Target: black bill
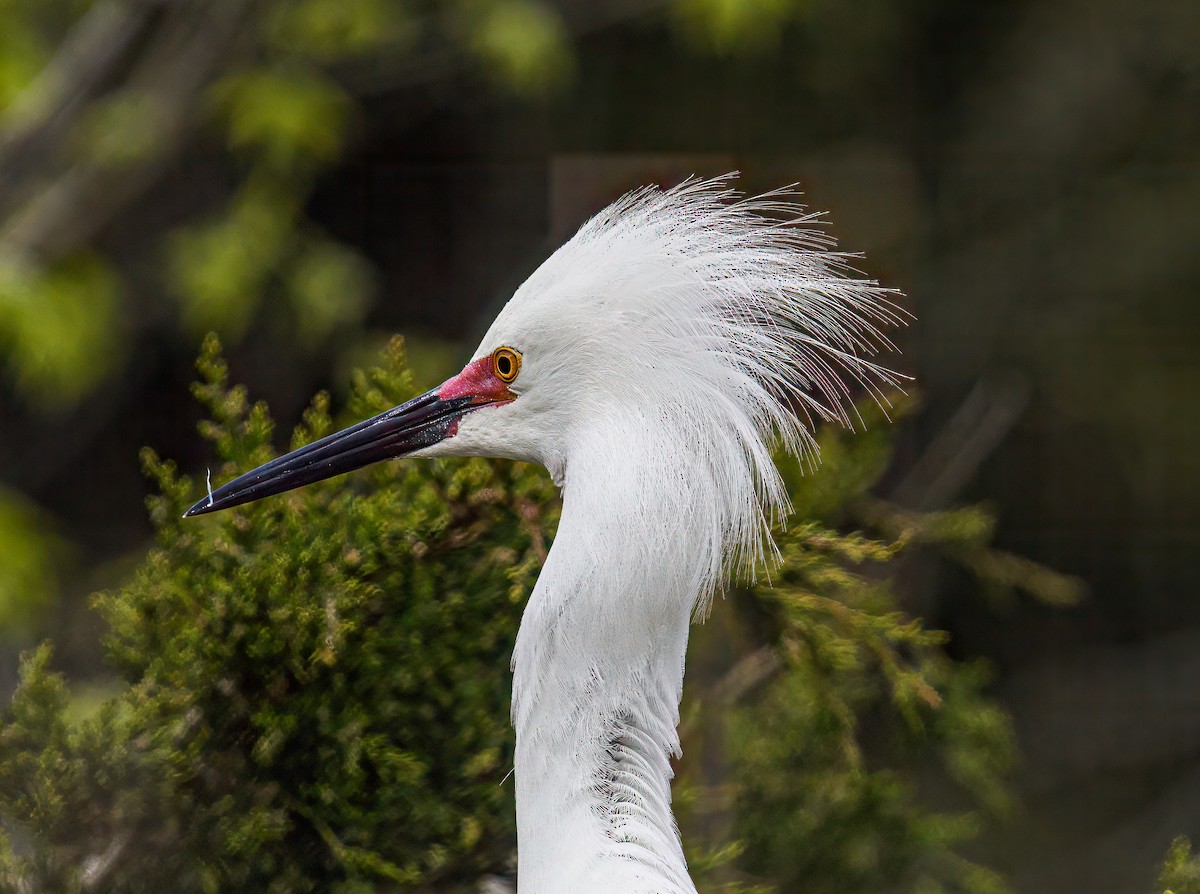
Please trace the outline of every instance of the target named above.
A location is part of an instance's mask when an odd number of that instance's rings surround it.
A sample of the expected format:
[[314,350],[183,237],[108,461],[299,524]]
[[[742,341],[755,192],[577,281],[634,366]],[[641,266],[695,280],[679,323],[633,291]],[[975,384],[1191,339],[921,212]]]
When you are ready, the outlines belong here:
[[479,402],[468,396],[442,400],[435,391],[430,391],[399,406],[296,450],[242,475],[217,489],[188,509],[185,518],[233,507],[348,472],[377,461],[404,455],[439,442],[452,433],[452,428],[465,412]]

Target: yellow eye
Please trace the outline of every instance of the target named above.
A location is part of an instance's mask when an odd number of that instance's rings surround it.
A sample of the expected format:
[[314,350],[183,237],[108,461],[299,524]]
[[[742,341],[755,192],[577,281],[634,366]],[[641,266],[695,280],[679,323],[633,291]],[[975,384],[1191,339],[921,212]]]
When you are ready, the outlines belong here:
[[506,383],[511,383],[516,379],[521,367],[521,353],[509,347],[500,347],[495,350],[492,356],[493,371],[497,378]]

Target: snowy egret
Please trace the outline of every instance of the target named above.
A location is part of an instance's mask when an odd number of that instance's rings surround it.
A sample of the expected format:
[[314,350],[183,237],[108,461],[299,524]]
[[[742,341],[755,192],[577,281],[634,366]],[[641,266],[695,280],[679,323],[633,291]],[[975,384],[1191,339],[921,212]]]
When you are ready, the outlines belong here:
[[673,894],[694,892],[670,806],[671,757],[680,755],[677,727],[689,624],[730,576],[772,559],[770,525],[788,510],[787,496],[770,452],[775,442],[813,465],[817,459],[812,427],[818,419],[852,424],[851,382],[879,398],[900,377],[868,358],[890,345],[879,329],[900,321],[890,290],[849,274],[844,257],[785,191],[745,200],[721,178],[632,192],[589,221],[520,287],[493,323],[464,370],[424,395],[250,471],[197,502],[186,514],[197,515],[252,501],[391,457],[484,455],[538,462],[547,468],[563,494],[562,518],[551,550],[525,609],[512,659],[519,888],[522,894]]

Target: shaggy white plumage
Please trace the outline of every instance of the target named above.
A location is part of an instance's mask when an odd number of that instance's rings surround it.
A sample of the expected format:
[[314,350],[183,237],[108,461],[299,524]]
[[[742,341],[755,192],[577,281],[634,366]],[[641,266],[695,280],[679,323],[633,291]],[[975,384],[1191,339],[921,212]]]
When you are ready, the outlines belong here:
[[777,442],[815,467],[817,452],[811,425],[822,420],[853,424],[852,384],[882,401],[900,377],[868,359],[890,345],[879,329],[902,321],[891,291],[853,275],[831,240],[785,191],[744,200],[724,178],[635,191],[590,220],[520,287],[483,338],[476,359],[504,345],[521,353],[522,366],[511,388],[517,400],[466,415],[455,435],[422,452],[428,455],[500,455],[540,462],[563,489],[563,514],[553,547],[527,606],[514,655],[513,717],[517,735],[518,886],[522,894],[669,894],[693,891],[670,808],[670,757],[680,754],[676,729],[689,624],[728,578],[772,560],[770,525],[788,512],[788,499],[770,451]]

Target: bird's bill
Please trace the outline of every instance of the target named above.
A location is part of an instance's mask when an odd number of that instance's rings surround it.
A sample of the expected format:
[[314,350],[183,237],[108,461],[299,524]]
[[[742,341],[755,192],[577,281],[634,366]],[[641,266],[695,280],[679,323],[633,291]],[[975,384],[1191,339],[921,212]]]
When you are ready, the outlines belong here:
[[487,406],[508,403],[517,397],[494,374],[490,357],[482,357],[467,365],[461,372],[438,387],[399,406],[291,452],[242,475],[217,489],[188,509],[185,518],[237,506],[351,471],[381,460],[403,456],[438,443],[456,434],[462,417],[469,412]]
[[399,406],[284,455],[238,477],[217,489],[188,509],[185,518],[225,509],[270,496],[357,469],[377,461],[402,456],[432,445],[452,435],[463,414],[481,403],[471,395],[443,398],[438,394],[444,387],[419,396]]

